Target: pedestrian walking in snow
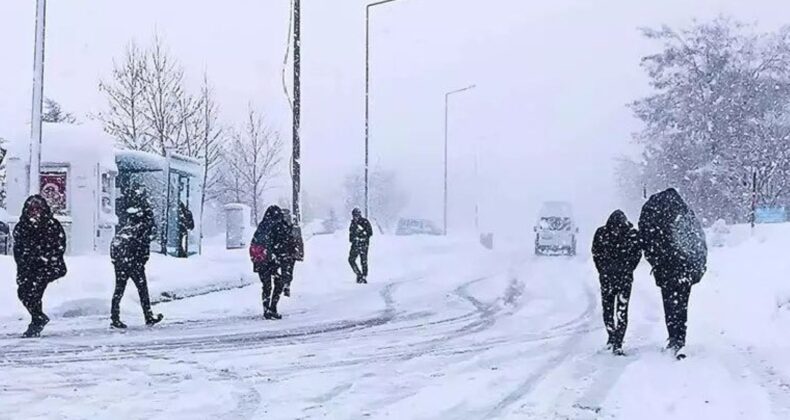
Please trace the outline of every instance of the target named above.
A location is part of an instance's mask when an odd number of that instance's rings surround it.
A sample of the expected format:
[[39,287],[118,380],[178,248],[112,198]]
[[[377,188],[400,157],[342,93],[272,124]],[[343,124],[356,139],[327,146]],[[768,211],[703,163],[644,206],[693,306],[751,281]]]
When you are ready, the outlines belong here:
[[645,257],[651,266],[656,283],[661,290],[668,334],[668,349],[674,352],[678,359],[686,358],[682,350],[686,342],[688,304],[692,286],[700,282],[706,270],[707,258],[707,247],[705,234],[699,221],[675,189],[668,189],[650,197],[643,207],[639,222],[639,230]]
[[596,230],[592,248],[593,259],[599,274],[604,322],[608,335],[607,347],[617,355],[623,355],[622,346],[628,323],[628,309],[633,281],[633,273],[638,265],[642,255],[637,231],[621,210],[616,210],[610,216],[606,224]]
[[193,230],[195,226],[192,212],[187,207],[184,203],[179,201],[177,234],[178,236],[178,246],[176,256],[179,258],[188,258],[188,235],[189,231]]
[[146,325],[152,326],[162,321],[164,315],[152,312],[145,270],[145,266],[150,256],[150,242],[156,238],[157,232],[153,211],[144,190],[140,187],[129,192],[127,197],[129,205],[125,211],[125,223],[116,234],[111,244],[111,260],[115,269],[115,289],[112,297],[111,308],[111,327],[121,329],[128,328],[120,319],[120,305],[128,282],[131,278],[138,291],[139,298]]
[[262,283],[262,300],[265,319],[282,319],[278,311],[277,306],[285,285],[282,270],[286,260],[290,236],[283,212],[278,206],[272,205],[266,211],[253,236],[250,247],[250,255],[254,270],[259,276]]
[[13,233],[13,247],[14,257],[17,267],[17,275],[18,297],[31,316],[31,321],[23,337],[27,338],[38,337],[49,320],[43,310],[42,299],[47,286],[52,282],[66,275],[67,269],[63,258],[66,248],[66,236],[63,227],[53,215],[50,207],[41,195],[33,195],[25,201],[19,222],[15,227]]
[[290,298],[290,293],[291,285],[293,280],[295,263],[304,259],[304,247],[301,229],[297,220],[292,215],[289,209],[283,209],[284,219],[287,226],[287,231],[289,235],[287,239],[283,262],[279,275],[282,275],[283,287],[283,295]]
[[[357,278],[357,283],[363,284],[367,284],[368,268],[368,255],[370,240],[373,234],[372,226],[368,219],[363,217],[360,209],[356,208],[352,210],[352,220],[349,229],[349,240],[351,245],[348,260]],[[359,258],[361,268],[355,263]]]

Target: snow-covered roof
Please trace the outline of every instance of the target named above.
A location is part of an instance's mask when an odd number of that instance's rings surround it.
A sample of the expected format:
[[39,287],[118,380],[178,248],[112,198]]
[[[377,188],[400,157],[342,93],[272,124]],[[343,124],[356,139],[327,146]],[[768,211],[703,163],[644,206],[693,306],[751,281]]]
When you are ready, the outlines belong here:
[[246,205],[238,203],[232,203],[224,205],[224,209],[229,210],[250,210],[250,207]]
[[[84,124],[44,123],[42,129],[42,163],[69,163],[77,165],[83,162],[92,165],[98,164],[107,169],[116,170],[113,148],[114,139],[102,130],[100,126],[89,123]],[[8,147],[9,157],[15,157],[25,160],[29,159],[30,130],[19,133],[9,140]]]
[[151,153],[140,151],[120,149],[116,149],[115,154],[117,163],[120,170],[125,170],[145,172],[162,171],[167,170],[167,162],[164,157]]
[[[168,162],[166,158],[157,154],[147,152],[121,149],[115,150],[116,161],[119,169],[123,171],[143,172],[168,171]],[[199,177],[202,173],[202,165],[199,160],[182,155],[174,153],[170,155],[170,170],[175,171],[182,172],[192,176]]]

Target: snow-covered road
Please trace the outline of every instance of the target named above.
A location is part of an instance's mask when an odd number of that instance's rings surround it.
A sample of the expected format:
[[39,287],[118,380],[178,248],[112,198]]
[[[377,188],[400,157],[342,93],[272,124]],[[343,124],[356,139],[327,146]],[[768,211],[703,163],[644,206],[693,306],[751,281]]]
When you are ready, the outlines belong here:
[[[372,257],[375,275],[367,287],[349,282],[341,251],[324,244],[311,244],[315,257],[301,270],[293,298],[284,301],[281,310],[287,317],[279,323],[260,319],[260,298],[258,285],[158,305],[168,321],[156,329],[137,327],[121,334],[107,329],[104,315],[55,319],[43,339],[23,341],[8,332],[0,337],[0,418],[269,418],[417,418],[421,419],[556,418],[790,419],[790,372],[786,366],[787,341],[751,346],[715,324],[721,312],[691,310],[689,358],[681,363],[660,352],[665,334],[659,295],[644,266],[638,273],[632,303],[626,357],[616,358],[602,350],[606,338],[601,326],[596,275],[587,258],[534,258],[525,248],[486,253],[470,243],[437,241],[400,244]],[[691,301],[702,309],[727,299],[721,288],[700,286]]]

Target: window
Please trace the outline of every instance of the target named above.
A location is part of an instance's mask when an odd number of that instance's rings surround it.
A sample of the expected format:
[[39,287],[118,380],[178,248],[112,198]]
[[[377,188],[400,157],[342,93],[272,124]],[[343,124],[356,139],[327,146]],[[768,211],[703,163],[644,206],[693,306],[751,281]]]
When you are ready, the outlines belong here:
[[114,211],[113,206],[113,192],[114,188],[113,183],[113,176],[109,173],[101,173],[101,200],[100,209],[103,214],[108,215],[112,215]]

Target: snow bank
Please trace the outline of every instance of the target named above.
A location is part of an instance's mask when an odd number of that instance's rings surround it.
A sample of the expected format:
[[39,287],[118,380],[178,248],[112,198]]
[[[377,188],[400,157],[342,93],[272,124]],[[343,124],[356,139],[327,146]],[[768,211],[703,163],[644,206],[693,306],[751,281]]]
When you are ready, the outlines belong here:
[[[225,250],[218,246],[208,246],[203,255],[187,259],[179,259],[153,254],[147,268],[149,286],[152,302],[159,303],[248,285],[257,280],[253,273],[245,250]],[[50,316],[70,318],[74,317],[109,314],[110,299],[114,290],[114,269],[108,257],[99,255],[66,257],[68,275],[52,284],[45,295],[45,309]],[[27,313],[16,298],[15,265],[11,256],[0,256],[0,276],[6,280],[0,283],[0,324],[3,318],[17,318],[26,317]],[[137,317],[140,312],[136,289],[129,283],[121,309]]]

